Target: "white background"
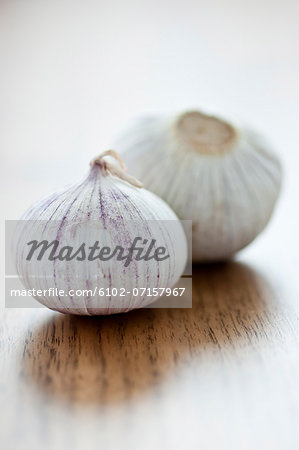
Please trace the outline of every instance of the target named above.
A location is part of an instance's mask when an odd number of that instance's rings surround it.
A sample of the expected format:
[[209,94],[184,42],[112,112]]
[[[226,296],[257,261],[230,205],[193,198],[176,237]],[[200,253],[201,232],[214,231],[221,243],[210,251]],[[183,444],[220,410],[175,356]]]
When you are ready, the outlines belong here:
[[[57,0],[1,0],[0,7],[0,140],[4,163],[2,167],[1,181],[8,190],[6,194],[8,213],[16,218],[38,195],[82,177],[88,166],[89,159],[111,145],[110,138],[126,120],[141,114],[179,111],[185,108],[198,107],[208,111],[237,116],[266,133],[277,147],[287,168],[291,169],[298,161],[299,127],[299,29],[298,25],[299,3],[293,0],[280,1],[270,0],[244,2],[239,0],[186,1],[173,1]],[[19,194],[20,187],[25,198],[12,206],[12,199]]]

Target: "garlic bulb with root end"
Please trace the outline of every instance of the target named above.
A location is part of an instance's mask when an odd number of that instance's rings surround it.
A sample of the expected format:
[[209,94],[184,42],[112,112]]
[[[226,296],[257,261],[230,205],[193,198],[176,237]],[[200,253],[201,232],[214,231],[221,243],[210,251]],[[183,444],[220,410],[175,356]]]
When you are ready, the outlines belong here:
[[[27,290],[40,289],[43,295],[35,298],[48,307],[61,312],[88,315],[119,313],[146,306],[158,298],[157,289],[173,287],[182,275],[186,264],[187,254],[186,237],[181,223],[168,205],[154,194],[141,187],[141,183],[126,172],[124,165],[117,153],[111,150],[104,153],[92,161],[90,171],[82,182],[52,195],[34,204],[23,216],[18,226],[15,248],[17,272]],[[144,244],[144,251],[148,250],[147,244],[151,243],[153,251],[162,243],[166,256],[145,259],[137,258],[135,249],[125,258],[128,249],[132,249],[135,238],[138,245]],[[97,248],[107,248],[108,258],[104,250],[101,258],[86,252],[92,250],[94,242],[98,242]],[[55,250],[56,241],[63,246],[61,253],[49,255],[50,250]],[[37,246],[44,241],[52,243],[50,248]],[[28,242],[30,248],[36,250],[33,258],[28,252]],[[38,252],[43,249],[47,251],[39,261]],[[116,256],[109,259],[109,248]],[[79,290],[89,293],[82,297]]]
[[189,111],[174,117],[154,117],[141,119],[129,127],[117,137],[116,142],[119,150],[130,166],[131,173],[141,179],[147,188],[161,197],[172,207],[180,219],[192,219],[192,256],[194,262],[207,262],[227,259],[250,243],[265,227],[271,216],[280,191],[281,181],[281,166],[278,159],[259,135],[245,128],[238,128],[222,119],[206,115],[198,111]]

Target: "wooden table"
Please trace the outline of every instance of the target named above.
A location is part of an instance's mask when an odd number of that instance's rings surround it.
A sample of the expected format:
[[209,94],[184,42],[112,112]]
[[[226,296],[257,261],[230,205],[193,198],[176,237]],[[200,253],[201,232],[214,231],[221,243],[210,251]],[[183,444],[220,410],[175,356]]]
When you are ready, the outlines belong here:
[[0,427],[5,449],[132,449],[194,449],[297,449],[299,444],[298,399],[299,362],[298,345],[298,314],[294,305],[277,284],[251,265],[236,261],[223,264],[195,267],[193,273],[193,309],[146,309],[115,316],[90,318],[63,315],[43,309],[6,309],[1,318],[1,389],[2,421]]

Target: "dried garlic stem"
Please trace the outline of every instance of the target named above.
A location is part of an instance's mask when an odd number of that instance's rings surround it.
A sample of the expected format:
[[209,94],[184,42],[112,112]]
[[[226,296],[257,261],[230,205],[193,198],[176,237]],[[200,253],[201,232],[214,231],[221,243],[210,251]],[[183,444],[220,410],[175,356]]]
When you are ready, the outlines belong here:
[[[96,165],[100,166],[100,167],[105,175],[109,174],[114,175],[136,187],[141,188],[143,187],[142,183],[138,180],[126,172],[127,169],[121,157],[116,151],[112,150],[107,150],[95,158],[90,162],[90,166],[93,167]],[[115,159],[119,164],[118,166],[104,159],[107,155]]]

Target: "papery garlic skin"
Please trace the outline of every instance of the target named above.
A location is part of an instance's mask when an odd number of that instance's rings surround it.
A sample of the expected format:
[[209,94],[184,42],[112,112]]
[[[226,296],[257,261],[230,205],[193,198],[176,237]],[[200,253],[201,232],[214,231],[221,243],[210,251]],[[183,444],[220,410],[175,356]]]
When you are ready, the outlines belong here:
[[[187,256],[186,238],[181,224],[174,213],[164,201],[145,189],[140,189],[110,174],[104,173],[101,167],[95,164],[86,178],[82,183],[54,194],[34,204],[21,219],[29,224],[27,232],[24,228],[16,250],[16,260],[17,270],[27,289],[32,289],[35,282],[39,289],[46,289],[53,285],[54,278],[56,287],[67,292],[71,289],[118,288],[132,293],[133,288],[161,288],[172,287],[177,283],[185,268]],[[56,234],[72,233],[73,224],[82,224],[82,230],[77,229],[73,235],[74,241],[91,240],[90,227],[84,227],[84,223],[99,225],[109,234],[109,244],[126,246],[137,235],[149,237],[154,228],[160,232],[170,256],[167,264],[154,260],[148,261],[145,265],[133,261],[127,268],[112,260],[105,264],[100,261],[96,276],[89,262],[83,262],[79,269],[71,261],[66,265],[61,263],[58,270],[57,262],[35,263],[29,269],[38,277],[38,284],[28,275],[28,266],[24,262],[24,247],[20,243],[26,241],[31,232],[30,227],[31,222],[36,223],[44,223],[57,227]],[[67,313],[87,315],[109,314],[123,312],[142,307],[156,300],[157,297],[150,297],[145,294],[141,297],[130,295],[107,298],[98,296],[87,298],[68,296],[57,299],[47,296],[36,299],[51,309]],[[173,226],[170,234],[166,221],[170,221]],[[95,236],[97,231],[95,226]]]
[[141,179],[147,188],[161,197],[171,206],[180,219],[188,219],[193,221],[192,232],[192,256],[194,262],[204,262],[225,260],[250,243],[265,227],[271,216],[280,191],[282,174],[279,160],[260,136],[248,129],[238,128],[218,118],[205,115],[198,111],[190,111],[174,117],[153,117],[141,119],[129,127],[117,137],[116,144],[121,154],[129,164],[131,173]]

